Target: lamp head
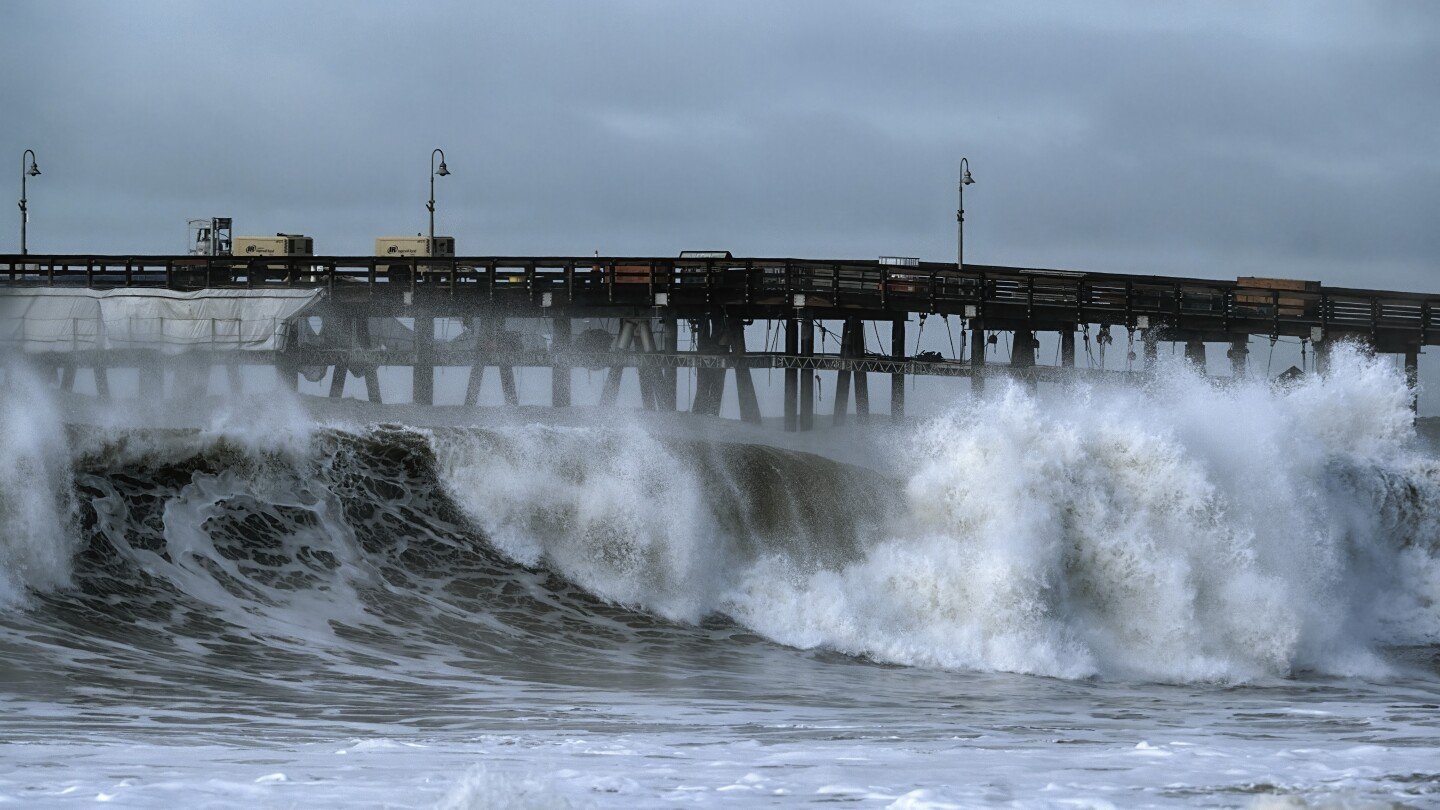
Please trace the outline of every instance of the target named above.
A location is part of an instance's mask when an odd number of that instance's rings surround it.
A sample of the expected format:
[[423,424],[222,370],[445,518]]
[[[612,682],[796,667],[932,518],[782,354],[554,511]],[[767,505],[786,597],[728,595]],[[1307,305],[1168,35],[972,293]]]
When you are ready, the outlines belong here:
[[36,162],[32,159],[30,167],[28,171],[28,175],[32,177],[41,175],[41,173]]
[[969,185],[974,184],[975,180],[973,178],[970,171],[967,168],[964,173],[961,181],[962,185]]
[[437,176],[448,176],[450,173],[447,168],[446,163],[442,160],[436,172]]

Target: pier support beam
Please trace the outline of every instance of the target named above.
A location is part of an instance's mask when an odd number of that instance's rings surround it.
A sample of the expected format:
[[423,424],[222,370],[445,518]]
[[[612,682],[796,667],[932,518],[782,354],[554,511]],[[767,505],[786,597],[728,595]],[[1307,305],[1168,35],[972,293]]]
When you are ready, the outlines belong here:
[[972,391],[978,396],[984,389],[984,367],[986,363],[987,344],[985,330],[980,322],[972,319],[971,324],[970,352],[971,380]]
[[426,406],[434,406],[434,318],[430,316],[416,316],[414,320],[415,358],[412,368],[412,402],[417,405]]
[[1144,362],[1143,367],[1146,372],[1154,372],[1158,363],[1158,353],[1159,331],[1154,326],[1142,330],[1143,358]]
[[[1034,331],[1030,330],[1016,330],[1013,335],[1010,364],[1012,368],[1028,371],[1034,368],[1038,343]],[[1033,395],[1038,388],[1038,384],[1033,375],[1025,374],[1020,376],[1026,389]]]
[[1061,366],[1065,368],[1074,368],[1076,359],[1076,349],[1075,336],[1076,328],[1074,324],[1065,324],[1060,333],[1060,352]]
[[[697,413],[718,416],[723,400],[726,370],[722,368],[700,368],[696,370],[696,385],[694,399],[691,407],[693,413]],[[706,318],[699,322],[696,332],[697,352],[712,355],[722,353],[726,347],[722,345],[723,321],[717,318]]]
[[[358,345],[356,319],[337,316],[327,316],[322,320],[322,337],[329,338],[325,342],[330,347],[348,350]],[[343,360],[333,364],[328,396],[337,399],[342,397],[344,388],[349,376],[349,368]],[[230,366],[227,364],[227,376],[230,372]],[[233,391],[233,379],[231,385]]]
[[[851,385],[851,374],[850,370],[843,368],[837,371],[833,399],[833,406],[832,425],[843,425],[847,418],[849,407],[849,397]],[[840,358],[850,358],[851,335],[853,319],[848,319],[843,322],[840,344]]]
[[1404,367],[1405,375],[1410,394],[1410,403],[1412,412],[1418,413],[1418,361],[1420,349],[1419,345],[1410,345],[1405,348],[1404,355]]
[[1013,337],[1011,357],[1010,363],[1012,367],[1021,368],[1034,368],[1037,343],[1034,332],[1029,330],[1016,330]]
[[1323,375],[1328,372],[1329,368],[1331,341],[1327,339],[1323,339],[1312,342],[1314,361],[1314,373]]
[[[799,430],[810,431],[814,425],[815,383],[816,375],[813,369],[802,369],[800,380],[800,399]],[[810,357],[814,355],[815,321],[811,318],[803,318],[800,336],[800,351],[803,356]]]
[[[563,407],[567,408],[571,406],[571,369],[568,364],[552,356],[552,407]],[[569,315],[553,319],[551,347],[552,355],[562,354],[570,350],[572,325]]]
[[754,424],[761,423],[761,414],[751,369],[742,365],[742,358],[747,354],[744,322],[739,316],[729,318],[728,336],[732,353],[737,360],[734,370],[738,403],[742,421]]
[[[792,432],[798,430],[798,419],[797,415],[799,370],[788,366],[784,371],[783,413],[785,431]],[[799,354],[799,319],[792,317],[785,320],[785,355],[793,360]]]
[[1249,336],[1232,339],[1227,354],[1230,361],[1232,376],[1237,379],[1247,377]]
[[1187,362],[1203,374],[1206,369],[1206,354],[1204,342],[1197,339],[1191,339],[1186,341],[1184,352],[1184,356]]
[[[673,411],[677,410],[677,395],[678,369],[671,367],[662,370],[662,382],[660,387],[657,406],[660,410]],[[660,351],[669,354],[675,354],[678,350],[678,320],[672,316],[668,316],[662,319],[662,334],[660,338]]]
[[493,342],[493,331],[490,327],[490,323],[482,318],[471,318],[471,329],[475,339],[475,346],[463,404],[467,407],[474,407],[478,404],[481,387],[487,365],[483,355]]
[[[905,413],[905,376],[902,371],[891,374],[891,417],[893,421],[903,420]],[[905,352],[906,328],[907,320],[894,320],[891,327],[891,357],[897,361],[904,361],[906,356]]]
[[[636,369],[640,390],[642,407],[651,410],[658,410],[659,388],[664,376],[658,367],[641,366]],[[635,320],[635,342],[639,343],[641,353],[653,354],[657,347],[650,319]]]
[[[862,371],[856,371],[853,375],[853,382],[855,389],[855,405],[857,420],[864,423],[869,421],[869,412],[868,372]],[[851,356],[857,358],[865,358],[865,343],[864,322],[857,319],[854,323],[854,328],[852,333]]]

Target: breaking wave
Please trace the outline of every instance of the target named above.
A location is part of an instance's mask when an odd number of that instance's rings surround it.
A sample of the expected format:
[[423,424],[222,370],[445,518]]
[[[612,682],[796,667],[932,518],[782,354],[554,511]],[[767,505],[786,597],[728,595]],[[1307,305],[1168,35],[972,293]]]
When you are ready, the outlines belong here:
[[277,433],[267,428],[155,429],[65,427],[37,406],[45,389],[20,376],[0,398],[0,656],[36,672],[85,670],[100,688],[196,674],[276,688],[288,679],[325,689],[325,673],[386,688],[483,678],[577,679],[603,662],[729,659],[778,644],[916,667],[1172,681],[1247,681],[1309,672],[1378,677],[1391,671],[1389,648],[1440,643],[1440,464],[1417,445],[1403,376],[1381,361],[1337,350],[1330,373],[1277,388],[1260,382],[1220,387],[1177,367],[1142,389],[1080,386],[1039,392],[1001,386],[913,429],[901,443],[876,430],[866,467],[763,445],[686,437],[638,422],[445,428],[295,424]]

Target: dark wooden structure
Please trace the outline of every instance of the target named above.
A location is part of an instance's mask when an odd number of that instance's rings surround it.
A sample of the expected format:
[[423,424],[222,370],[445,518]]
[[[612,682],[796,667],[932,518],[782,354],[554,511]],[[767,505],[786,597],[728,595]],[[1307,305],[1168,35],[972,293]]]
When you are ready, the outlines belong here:
[[[571,404],[569,368],[609,368],[605,399],[612,402],[625,368],[637,368],[644,406],[664,410],[677,408],[675,368],[697,368],[693,412],[718,414],[727,379],[733,373],[743,419],[760,420],[750,369],[784,369],[784,424],[792,430],[814,425],[816,371],[837,371],[833,421],[844,421],[853,401],[857,419],[869,416],[869,373],[891,374],[891,414],[903,415],[905,377],[920,374],[972,377],[979,386],[988,374],[1008,373],[1039,381],[1075,374],[1075,335],[1084,326],[1124,328],[1141,337],[1145,368],[1155,361],[1159,341],[1183,342],[1187,358],[1204,365],[1204,342],[1228,343],[1234,371],[1243,374],[1250,336],[1297,338],[1313,346],[1318,366],[1336,340],[1357,340],[1380,352],[1403,354],[1413,380],[1421,347],[1440,342],[1440,295],[1324,287],[1311,283],[1284,283],[1271,290],[1252,279],[1231,281],[991,266],[924,263],[896,266],[878,261],[744,258],[576,257],[469,257],[439,258],[34,255],[0,255],[0,289],[27,286],[105,288],[223,289],[316,288],[325,294],[314,315],[324,319],[332,339],[318,344],[297,340],[280,356],[242,358],[243,363],[271,362],[292,377],[298,368],[333,367],[331,395],[340,395],[346,370],[365,381],[370,398],[377,398],[376,365],[406,365],[415,368],[414,401],[432,404],[434,366],[470,366],[469,403],[473,403],[485,368],[497,368],[507,402],[516,402],[513,368],[532,366],[556,368],[551,403]],[[906,356],[906,324],[930,315],[958,316],[971,349],[968,361]],[[551,341],[546,350],[527,349],[496,337],[500,318],[547,319]],[[371,318],[415,318],[413,346],[375,349],[367,324]],[[582,345],[570,328],[576,318],[612,318],[622,325],[608,346]],[[478,335],[471,348],[459,349],[435,344],[433,324],[437,318],[462,319]],[[745,345],[745,325],[767,320],[783,327],[783,350]],[[1060,334],[1060,365],[1036,365],[1037,332]],[[985,348],[996,332],[1012,333],[1009,365],[987,362]],[[837,352],[815,352],[817,324],[842,323]],[[682,321],[693,329],[695,351],[678,352],[677,330]],[[889,326],[889,346],[866,349],[866,333],[881,341],[881,325]],[[88,359],[97,368],[124,358]],[[87,365],[87,358],[67,357],[69,365]]]

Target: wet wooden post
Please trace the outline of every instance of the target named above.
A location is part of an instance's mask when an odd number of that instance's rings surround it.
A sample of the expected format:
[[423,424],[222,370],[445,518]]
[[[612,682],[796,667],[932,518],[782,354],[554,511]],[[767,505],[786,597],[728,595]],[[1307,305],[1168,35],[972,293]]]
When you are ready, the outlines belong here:
[[[814,425],[815,385],[816,374],[813,368],[801,369],[799,397],[800,410],[799,419],[799,430],[804,431],[812,430]],[[800,334],[800,351],[802,356],[808,359],[814,356],[815,322],[813,318],[803,318]]]
[[[379,404],[383,404],[383,398],[378,381],[378,367],[373,363],[363,363],[362,370],[365,387],[365,396],[367,401]],[[355,324],[356,341],[361,349],[372,349],[369,320],[368,316],[357,317]],[[350,366],[353,370],[353,362]]]
[[[837,372],[833,400],[833,412],[832,423],[837,426],[845,423],[849,408],[849,396],[851,384],[851,371],[845,367],[841,367]],[[852,334],[854,319],[846,319],[843,323],[840,344],[840,356],[842,360],[851,358]]]
[[1036,346],[1034,332],[1029,330],[1015,330],[1013,338],[1010,366],[1017,368],[1032,368],[1035,364]]
[[1406,380],[1410,393],[1410,404],[1412,412],[1418,413],[1418,361],[1420,348],[1417,343],[1406,346],[1404,353],[1404,368]]
[[[625,366],[622,359],[616,357],[607,370],[605,379],[603,384],[600,402],[601,407],[612,407],[617,403]],[[622,319],[620,323],[620,330],[612,343],[612,351],[618,354],[629,350],[634,340],[635,327],[634,322],[628,319]]]
[[1321,339],[1312,341],[1314,360],[1314,373],[1323,375],[1328,372],[1330,359],[1331,341],[1323,338]]
[[[905,374],[901,371],[896,371],[891,374],[891,412],[892,420],[896,421],[903,420],[905,413]],[[906,320],[898,319],[891,322],[891,359],[897,362],[905,362]]]
[[732,316],[729,322],[729,333],[732,353],[735,359],[734,370],[738,404],[742,421],[754,424],[761,423],[761,413],[759,407],[751,369],[743,363],[747,352],[744,322],[739,316]]
[[[663,377],[660,367],[648,364],[642,360],[637,360],[637,372],[643,409],[658,410],[659,390]],[[650,318],[635,320],[635,335],[640,347],[640,355],[650,355],[655,353],[656,345]]]
[[[667,366],[662,371],[662,383],[659,390],[659,398],[658,407],[662,410],[674,412],[677,408],[677,400],[678,368],[674,366]],[[660,343],[660,350],[667,355],[674,355],[679,350],[678,333],[678,320],[672,316],[662,317],[662,335]]]
[[1030,370],[1035,367],[1037,344],[1035,334],[1032,330],[1015,330],[1013,334],[1010,364],[1012,368],[1021,369],[1023,373],[1021,378],[1026,389],[1033,394],[1037,390],[1038,384]]
[[1204,342],[1198,339],[1191,339],[1186,341],[1184,352],[1184,356],[1187,362],[1202,374],[1206,371],[1206,354]]
[[1237,379],[1246,377],[1248,369],[1248,352],[1249,336],[1232,338],[1227,355],[1230,361],[1232,376]]
[[415,349],[415,358],[412,367],[412,402],[417,405],[426,406],[433,406],[434,402],[434,316],[415,316],[414,321]]
[[572,324],[570,318],[567,316],[554,318],[553,322],[551,348],[552,394],[552,407],[567,408],[571,406],[571,366],[559,356],[569,351],[571,343]]
[[1076,347],[1075,338],[1076,326],[1072,324],[1065,324],[1062,328],[1060,334],[1060,343],[1061,367],[1066,368],[1074,368],[1076,364]]
[[1143,367],[1146,372],[1154,372],[1158,363],[1158,348],[1159,334],[1158,329],[1150,326],[1142,330],[1143,358]]
[[[692,404],[692,412],[718,416],[723,400],[726,373],[726,369],[722,366],[717,368],[704,367],[697,369],[695,395]],[[701,319],[696,336],[698,350],[706,355],[713,356],[722,352],[722,337],[724,330],[724,322],[717,318]]]
[[[868,371],[857,370],[852,374],[855,388],[855,408],[858,421],[863,423],[869,421]],[[863,360],[865,356],[865,343],[864,322],[856,318],[851,347],[851,356]]]
[[477,406],[487,364],[484,353],[493,346],[492,333],[487,319],[476,317],[471,319],[471,328],[475,343],[473,348],[472,361],[467,381],[467,386],[463,404],[468,407]]
[[[356,343],[356,328],[354,319],[337,316],[328,316],[322,320],[322,331],[328,334],[333,334],[332,330],[344,332],[343,343],[332,340],[325,341],[329,346],[337,350],[342,350],[348,355]],[[333,363],[331,381],[328,393],[329,398],[341,398],[349,375],[348,365],[341,359]]]
[[981,323],[976,319],[971,319],[970,355],[972,391],[977,395],[983,393],[985,380],[984,371],[987,347],[986,338],[986,332]]
[[[785,367],[784,376],[783,412],[784,418],[784,431],[793,432],[798,429],[797,405],[798,401],[798,369],[792,366]],[[792,317],[785,320],[785,357],[793,364],[799,353],[799,318]]]

